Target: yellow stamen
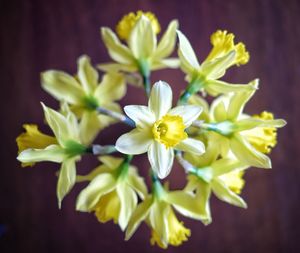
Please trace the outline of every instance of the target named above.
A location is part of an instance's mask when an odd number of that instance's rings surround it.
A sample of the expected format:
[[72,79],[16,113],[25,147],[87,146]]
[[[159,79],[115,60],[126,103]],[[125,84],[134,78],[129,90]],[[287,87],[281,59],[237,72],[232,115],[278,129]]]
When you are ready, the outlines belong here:
[[115,190],[111,192],[102,196],[93,210],[99,222],[104,223],[108,221],[113,220],[116,225],[118,222],[119,215],[120,209],[120,201],[118,196]]
[[234,192],[238,194],[240,194],[245,184],[245,180],[243,179],[244,171],[235,171],[223,175],[221,176],[220,177],[225,184]]
[[[57,141],[55,137],[44,134],[40,132],[37,125],[33,124],[24,124],[23,127],[26,131],[26,132],[20,134],[16,139],[16,140],[18,147],[18,153],[20,153],[25,150],[30,148],[35,149],[43,149],[50,145],[55,144],[57,144]],[[34,163],[22,163],[22,167],[31,166],[35,165],[34,164]]]
[[161,120],[156,121],[152,128],[153,135],[155,140],[163,144],[168,148],[176,146],[177,144],[188,137],[186,131],[185,133],[185,128],[182,117],[180,116],[169,115],[165,115]]
[[208,60],[209,61],[223,56],[230,52],[230,51],[235,50],[236,54],[234,65],[235,63],[237,66],[245,64],[249,61],[250,55],[249,57],[249,52],[246,51],[245,45],[241,42],[235,45],[234,40],[235,35],[231,33],[227,33],[226,29],[225,31],[217,30],[216,32],[211,35],[211,43],[213,46],[213,48],[210,53],[206,60]]
[[[185,227],[184,226],[183,222],[179,222],[174,213],[172,209],[169,213],[168,218],[168,244],[172,245],[173,246],[177,246],[181,245],[184,241],[187,241],[189,236],[191,235],[191,231]],[[152,230],[152,233],[150,241],[151,245],[155,245],[156,244],[160,247],[166,250],[167,246],[162,243],[160,238],[156,232],[157,231]]]
[[[268,154],[272,151],[270,150],[275,147],[277,143],[277,129],[274,127],[262,127],[260,128],[255,128],[250,130],[246,132],[246,136],[249,142],[259,151],[263,153]],[[272,120],[274,119],[274,115],[272,113],[264,111],[259,115],[253,115],[253,118],[256,118],[266,120]]]
[[144,12],[139,10],[135,13],[132,12],[124,16],[119,22],[116,28],[116,31],[118,35],[121,39],[127,40],[129,37],[132,30],[139,19],[143,16],[147,17],[150,21],[152,26],[152,28],[155,34],[157,34],[161,31],[160,25],[156,17],[153,13],[149,12]]

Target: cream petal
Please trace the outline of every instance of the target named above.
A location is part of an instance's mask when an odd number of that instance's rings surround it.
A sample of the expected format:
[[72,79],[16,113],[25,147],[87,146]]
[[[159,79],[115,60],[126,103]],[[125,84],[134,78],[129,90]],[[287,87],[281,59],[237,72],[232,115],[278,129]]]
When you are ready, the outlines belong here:
[[161,59],[153,61],[151,65],[151,70],[159,70],[165,68],[171,68],[175,69],[179,67],[180,65],[180,60],[177,58],[168,58],[166,59]]
[[262,153],[258,151],[244,138],[239,134],[236,133],[230,140],[230,146],[232,151],[237,158],[242,162],[249,165],[260,168],[270,168],[272,167],[270,158]]
[[190,152],[198,155],[202,155],[205,151],[205,146],[202,141],[190,138],[186,138],[177,145],[176,144],[175,149],[181,150],[186,152]]
[[120,201],[120,206],[121,206],[119,215],[119,219],[118,222],[122,231],[124,231],[128,224],[130,218],[133,212],[137,205],[137,196],[133,189],[130,188],[127,184],[123,182],[124,183],[119,183],[116,188]]
[[286,121],[282,119],[269,120],[265,120],[254,118],[248,118],[246,119],[241,120],[237,122],[236,123],[236,131],[240,131],[249,130],[258,127],[268,127],[275,128],[273,127],[279,128],[283,127],[286,125]]
[[78,77],[81,83],[86,94],[91,94],[96,88],[98,84],[98,73],[93,67],[91,64],[91,61],[89,57],[85,55],[84,55],[79,58],[77,63],[78,65]]
[[181,61],[182,66],[184,70],[187,74],[192,74],[195,70],[199,70],[200,68],[197,58],[192,47],[190,43],[184,34],[178,30],[177,29],[177,33],[179,40],[179,45],[178,54]]
[[58,100],[62,101],[66,101],[71,104],[80,104],[81,100],[84,95],[83,89],[82,88],[75,78],[61,71],[50,70],[45,72],[41,73],[41,81],[43,89],[45,90],[55,98]]
[[168,26],[167,30],[166,31],[163,35],[160,41],[154,54],[154,58],[159,58],[161,59],[167,57],[171,54],[174,49],[176,41],[176,31],[178,27],[178,21],[176,20],[172,20]]
[[139,60],[142,59],[146,59],[153,55],[153,54],[156,49],[156,36],[151,25],[150,21],[147,17],[143,16],[138,20],[138,21],[132,30],[129,37],[128,42],[129,47],[132,51],[135,58]]
[[85,111],[82,116],[81,118],[80,125],[80,137],[82,144],[87,145],[91,144],[92,143],[99,132],[100,128],[100,123],[97,112],[93,111]]
[[18,155],[17,160],[24,163],[38,162],[45,161],[49,161],[53,162],[60,163],[66,158],[66,155],[61,147],[57,145],[51,145],[43,149],[27,149],[23,151]]
[[110,57],[114,60],[119,63],[126,64],[130,64],[134,62],[134,59],[130,51],[127,47],[122,44],[116,35],[110,28],[104,27],[102,28],[101,29],[101,33],[102,39],[104,43],[108,50]]
[[112,174],[108,173],[104,173],[97,176],[92,180],[88,186],[81,191],[77,198],[76,205],[76,210],[84,212],[89,212],[97,203],[102,195],[106,194],[114,190],[116,183],[115,177]]
[[98,159],[106,166],[111,169],[115,169],[119,167],[124,160],[123,158],[119,158],[112,156],[106,155],[104,156],[100,156]]
[[97,100],[98,100],[100,105],[102,106],[113,101],[119,100],[125,95],[126,91],[126,87],[125,80],[123,75],[118,73],[108,73],[103,76],[101,83],[100,83],[95,91],[94,95]]
[[177,115],[182,117],[183,121],[184,124],[186,128],[188,127],[198,118],[202,111],[203,110],[201,106],[195,105],[181,105],[183,106],[178,106],[170,110],[168,114],[173,115]]
[[149,213],[151,205],[152,205],[153,201],[152,196],[148,197],[141,203],[140,203],[134,211],[129,221],[126,231],[125,240],[129,240],[132,236],[141,223],[146,217]]
[[248,166],[244,164],[238,160],[227,158],[221,158],[223,159],[219,159],[216,161],[211,165],[213,174],[213,177],[217,177],[230,172],[237,170],[246,169]]
[[61,207],[61,203],[63,199],[70,191],[73,187],[76,181],[76,165],[75,167],[76,158],[71,158],[66,160],[62,163],[62,164],[58,177],[57,187],[57,191],[58,205],[60,209]]
[[145,183],[144,178],[139,176],[135,167],[131,166],[130,169],[129,173],[127,177],[127,182],[138,194],[141,199],[143,199],[146,197],[147,193],[147,187]]
[[152,168],[157,174],[160,179],[162,179],[168,176],[171,170],[173,164],[174,156],[174,150],[171,148],[167,148],[162,144],[158,142],[154,141],[150,146],[148,152],[148,158]]
[[128,117],[129,117],[137,124],[135,125],[141,128],[147,128],[152,127],[155,122],[155,116],[152,112],[147,106],[134,105],[124,106],[124,110]]
[[172,105],[172,90],[168,83],[161,81],[159,81],[154,84],[152,88],[149,100],[148,106],[153,113],[155,114],[156,118],[156,120],[158,120],[166,114],[170,109]]
[[214,193],[219,199],[230,204],[243,208],[247,208],[247,205],[243,199],[229,189],[222,181],[218,179],[214,179],[211,185]]
[[256,79],[249,83],[249,85],[253,87],[253,90],[243,91],[235,93],[233,97],[231,99],[228,108],[228,119],[231,120],[235,120],[239,117],[243,110],[246,104],[251,98],[254,94],[258,87],[258,79]]
[[210,200],[211,193],[211,189],[210,184],[200,180],[197,180],[197,184],[196,199],[200,206],[201,212],[203,215],[203,219],[201,219],[201,220],[205,226],[211,223],[212,221],[210,206],[209,200]]
[[116,63],[101,63],[103,64],[98,64],[97,67],[99,70],[107,72],[117,72],[121,71],[128,72],[134,72],[138,70],[138,68],[137,64],[134,63],[127,65]]
[[152,137],[150,134],[150,132],[137,129],[134,129],[128,133],[124,134],[118,138],[117,142],[116,143],[116,149],[120,152],[126,154],[131,154],[133,155],[145,153],[149,148],[149,147],[153,141]]

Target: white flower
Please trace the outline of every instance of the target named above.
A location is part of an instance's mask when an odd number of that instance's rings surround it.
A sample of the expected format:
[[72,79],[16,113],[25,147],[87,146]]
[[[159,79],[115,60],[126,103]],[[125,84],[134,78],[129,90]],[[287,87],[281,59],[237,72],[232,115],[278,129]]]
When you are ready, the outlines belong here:
[[119,152],[127,154],[140,154],[148,152],[148,158],[153,170],[157,173],[159,178],[165,178],[170,172],[173,163],[174,155],[174,149],[195,153],[201,155],[205,149],[204,145],[201,141],[189,138],[185,131],[198,117],[203,109],[200,106],[190,105],[179,106],[172,109],[172,91],[169,85],[165,82],[159,81],[153,86],[149,100],[148,106],[136,105],[125,106],[124,111],[136,124],[136,128],[130,132],[120,136],[116,143],[116,148]]

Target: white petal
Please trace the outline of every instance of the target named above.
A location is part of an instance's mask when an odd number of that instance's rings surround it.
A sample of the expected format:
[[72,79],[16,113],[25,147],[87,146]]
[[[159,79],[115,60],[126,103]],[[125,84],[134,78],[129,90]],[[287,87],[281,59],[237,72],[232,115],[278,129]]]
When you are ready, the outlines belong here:
[[198,118],[202,111],[203,110],[202,107],[201,107],[197,105],[185,105],[183,106],[178,106],[170,110],[168,114],[173,115],[178,115],[182,117],[183,119],[184,124],[186,128],[188,127]]
[[148,153],[148,158],[150,163],[153,170],[157,173],[158,177],[162,179],[168,176],[171,170],[173,164],[174,156],[174,152],[172,148],[166,148],[165,145],[155,141],[152,144],[149,148]]
[[152,88],[149,100],[149,105],[148,105],[150,109],[155,115],[157,120],[164,116],[170,109],[172,105],[172,90],[168,83],[162,81],[158,81],[160,82],[155,83]]
[[124,110],[128,117],[129,117],[135,122],[137,126],[143,128],[152,127],[152,126],[155,122],[155,116],[150,109],[146,106],[145,106],[134,105],[124,106]]
[[118,138],[117,142],[116,143],[116,149],[120,152],[126,154],[133,154],[131,155],[146,153],[150,145],[153,141],[150,132],[137,129],[134,129],[128,133],[124,134]]
[[175,149],[181,150],[186,152],[190,152],[198,155],[202,155],[205,151],[205,145],[199,140],[198,140],[191,138],[186,138],[186,139],[182,141],[177,145],[176,145]]

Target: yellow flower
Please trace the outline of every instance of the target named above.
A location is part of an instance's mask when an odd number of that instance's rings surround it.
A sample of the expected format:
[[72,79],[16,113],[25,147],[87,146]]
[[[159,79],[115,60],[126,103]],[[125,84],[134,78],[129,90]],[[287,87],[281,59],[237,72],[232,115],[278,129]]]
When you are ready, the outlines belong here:
[[[255,91],[242,91],[244,92],[239,92],[225,96],[221,96],[212,103],[211,110],[212,123],[207,124],[205,127],[209,130],[215,131],[219,136],[219,142],[220,146],[227,147],[228,150],[224,149],[223,154],[231,150],[235,157],[244,163],[249,165],[261,168],[271,168],[271,159],[263,153],[268,150],[267,147],[275,144],[274,137],[274,129],[282,127],[287,123],[282,119],[273,119],[273,117],[251,117],[242,113],[244,107],[253,95]],[[252,85],[258,87],[258,82],[253,82]]]
[[81,118],[80,127],[80,132],[81,138],[84,144],[90,144],[96,136],[100,130],[112,123],[114,120],[107,116],[99,114],[96,110],[99,106],[113,111],[120,112],[121,110],[119,105],[114,101],[121,99],[125,94],[126,88],[123,76],[116,73],[105,74],[100,84],[98,80],[99,79],[97,71],[91,65],[89,57],[83,55],[78,60],[78,69],[77,76],[74,77],[62,71],[51,70],[42,73],[41,76],[42,87],[54,97],[60,101],[65,101],[71,105],[71,109]]
[[189,84],[182,98],[186,97],[185,100],[191,95],[199,91],[205,91],[212,96],[216,96],[222,93],[226,93],[252,89],[254,88],[250,85],[232,84],[219,80],[225,73],[228,68],[234,65],[238,65],[247,63],[249,58],[249,54],[246,50],[244,44],[240,43],[236,44],[234,42],[234,35],[225,31],[219,30],[212,35],[211,40],[214,47],[206,59],[201,65],[199,63],[192,47],[186,36],[179,31],[177,31],[179,42],[179,46],[178,53],[180,61],[180,65],[183,72],[186,73],[186,78]]
[[[44,142],[41,146],[36,147],[36,141],[31,142],[27,142],[28,146],[18,155],[17,159],[23,163],[32,163],[44,161],[50,161],[62,164],[58,176],[57,190],[58,204],[61,208],[61,203],[66,194],[70,191],[75,183],[76,175],[76,169],[75,165],[76,161],[80,159],[80,155],[86,152],[86,147],[82,143],[80,139],[79,128],[75,115],[68,109],[67,105],[64,105],[65,115],[59,113],[42,104],[43,106],[45,117],[47,122],[54,134],[55,138],[52,139],[48,136],[42,136],[43,139],[49,141],[48,143]],[[41,134],[34,133],[35,137],[41,137]],[[57,141],[55,143],[51,142],[55,140]],[[31,130],[36,128],[34,126]]]
[[196,153],[197,155],[204,153],[204,146],[202,142],[188,137],[185,131],[198,117],[202,111],[201,107],[192,105],[178,106],[172,109],[172,91],[170,87],[167,83],[160,81],[153,86],[149,100],[148,106],[129,105],[124,108],[125,113],[135,122],[136,128],[129,132],[119,137],[116,143],[116,148],[119,152],[127,154],[140,154],[148,152],[148,156],[152,169],[157,173],[160,178],[165,178],[170,172],[173,163],[174,155],[174,149]]
[[122,44],[114,32],[109,27],[103,27],[101,30],[102,39],[107,49],[110,56],[116,63],[112,63],[100,64],[99,67],[101,70],[110,71],[140,72],[145,77],[149,77],[150,71],[168,67],[171,68],[176,68],[180,65],[178,59],[168,58],[174,50],[176,39],[176,30],[178,26],[178,22],[174,20],[170,23],[166,31],[163,35],[159,43],[158,44],[156,34],[159,30],[159,24],[153,14],[138,12],[136,16],[132,13],[124,17],[118,25],[117,30],[121,38],[127,38],[127,44]]
[[[40,132],[37,125],[33,124],[24,124],[23,127],[26,131],[18,136],[16,140],[18,147],[18,153],[20,153],[25,150],[30,148],[39,149],[43,149],[52,144],[57,144],[57,143],[56,139],[52,136],[47,135]],[[35,165],[34,164],[34,163],[22,163],[22,167],[31,166]]]
[[[256,128],[246,131],[243,132],[243,134],[255,149],[263,153],[268,154],[272,151],[270,150],[275,147],[277,143],[277,129],[274,127],[263,127],[259,128]],[[264,120],[272,120],[274,119],[274,115],[272,113],[264,111],[259,115],[254,115],[251,117]]]
[[229,188],[229,189],[237,194],[241,194],[241,192],[245,184],[245,180],[243,179],[244,171],[232,171],[234,172],[226,173],[219,177]]
[[123,17],[119,22],[116,28],[117,33],[120,38],[126,40],[128,39],[132,30],[135,26],[139,19],[143,16],[147,17],[149,20],[151,24],[151,26],[155,34],[157,34],[161,31],[160,25],[156,17],[153,13],[149,12],[143,12],[139,10],[135,13],[131,12]]
[[120,228],[123,230],[127,227],[128,221],[137,205],[137,193],[142,200],[147,193],[147,189],[143,179],[137,175],[137,169],[133,166],[129,166],[130,158],[129,156],[126,160],[109,156],[103,156],[99,158],[102,164],[89,174],[86,176],[78,176],[78,181],[91,181],[87,187],[83,190],[82,190],[77,199],[76,209],[83,212],[94,212],[98,220],[103,223],[112,220],[116,223],[119,223]]
[[193,194],[188,193],[181,191],[168,191],[162,187],[158,181],[155,181],[153,187],[153,194],[147,196],[142,203],[139,204],[133,213],[128,225],[126,232],[125,240],[129,240],[142,222],[145,221],[150,228],[152,235],[150,241],[152,245],[156,244],[162,248],[167,248],[168,245],[177,246],[181,245],[190,235],[190,230],[184,227],[183,222],[179,222],[174,212],[173,208],[181,214],[185,216],[199,220],[204,218],[200,207],[197,203]]

